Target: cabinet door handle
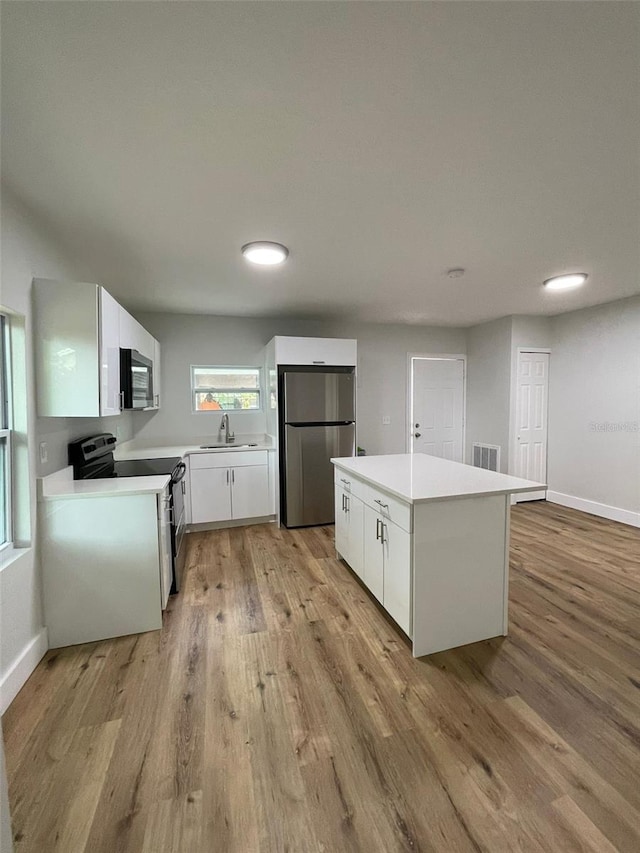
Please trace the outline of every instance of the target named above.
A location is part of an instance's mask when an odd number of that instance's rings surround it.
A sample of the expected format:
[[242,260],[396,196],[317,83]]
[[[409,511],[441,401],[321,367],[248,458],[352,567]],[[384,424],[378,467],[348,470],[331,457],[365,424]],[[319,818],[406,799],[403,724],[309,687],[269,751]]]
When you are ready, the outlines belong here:
[[235,469],[231,469],[231,476],[232,484],[235,483]]
[[124,409],[124,391],[120,391],[119,394],[119,407],[121,411]]
[[373,501],[380,506],[382,508],[387,510],[389,509],[389,505],[381,502],[380,500],[376,499]]
[[385,538],[385,531],[387,527],[387,525],[383,522],[381,522],[381,544],[384,545],[387,540]]
[[181,490],[183,495],[187,494],[186,493],[186,488],[184,480],[184,478],[181,482]]
[[350,507],[350,505],[349,496],[345,495],[345,510],[348,514]]
[[226,474],[226,482],[228,486],[230,481],[229,473],[229,469],[227,469]]
[[377,517],[376,522],[376,540],[380,540],[381,536],[380,530],[381,526],[381,519]]
[[348,486],[352,485],[351,484],[351,482],[345,479],[341,478],[341,482]]
[[341,508],[344,513],[345,510],[345,496],[343,492],[342,497],[342,506]]

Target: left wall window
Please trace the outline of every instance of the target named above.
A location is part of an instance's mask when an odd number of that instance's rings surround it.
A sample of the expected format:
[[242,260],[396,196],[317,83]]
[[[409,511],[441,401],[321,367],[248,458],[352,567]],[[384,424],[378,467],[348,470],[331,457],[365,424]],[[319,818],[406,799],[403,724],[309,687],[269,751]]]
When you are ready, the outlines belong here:
[[9,324],[5,315],[0,313],[0,549],[10,545],[13,539],[12,504],[12,467],[11,434],[10,365]]

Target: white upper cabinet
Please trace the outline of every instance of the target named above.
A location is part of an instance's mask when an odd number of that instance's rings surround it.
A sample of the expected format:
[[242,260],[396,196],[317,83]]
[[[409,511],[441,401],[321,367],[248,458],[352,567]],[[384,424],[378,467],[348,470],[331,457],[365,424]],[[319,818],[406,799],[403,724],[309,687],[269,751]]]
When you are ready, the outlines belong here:
[[357,362],[357,341],[353,339],[278,336],[277,336],[273,340],[275,348],[275,363],[282,365],[310,365],[355,366]]
[[155,342],[153,336],[133,317],[124,309],[124,308],[120,307],[120,345],[122,348],[135,350],[150,360],[154,360],[154,346]]
[[105,289],[100,286],[99,291],[100,368],[100,415],[105,416],[120,414],[120,346],[119,327],[121,307]]
[[36,370],[38,415],[56,417],[92,417],[119,413],[120,376],[119,371],[119,318],[116,314],[117,303],[98,285],[87,283],[62,282],[38,279],[34,283],[34,317],[33,330]]
[[159,409],[161,403],[160,399],[161,391],[161,350],[160,343],[154,339],[153,372],[153,391],[154,409]]
[[[120,414],[120,348],[131,348],[159,363],[159,346],[152,336],[102,287],[95,284],[35,279],[33,286],[33,332],[37,394],[37,414],[42,417],[96,417]],[[159,385],[155,384],[155,393],[159,393]]]

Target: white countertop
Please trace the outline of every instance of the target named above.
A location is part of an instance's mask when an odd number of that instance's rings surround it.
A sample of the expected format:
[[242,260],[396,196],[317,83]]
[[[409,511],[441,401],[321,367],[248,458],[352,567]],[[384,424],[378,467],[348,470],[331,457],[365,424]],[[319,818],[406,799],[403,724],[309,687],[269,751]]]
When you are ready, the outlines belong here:
[[109,478],[90,480],[73,480],[73,467],[69,467],[38,480],[39,489],[38,498],[43,501],[95,497],[108,497],[163,493],[171,478],[169,474],[165,475],[118,478]]
[[[118,445],[114,451],[114,457],[117,461],[150,458],[184,457],[189,454],[268,450],[272,452],[275,448],[270,436],[260,435],[239,435],[234,443],[215,449],[202,447],[202,445],[222,443],[215,437],[205,437],[192,443],[169,440],[132,440]],[[239,445],[251,443],[256,445],[249,447]]]
[[416,503],[457,498],[528,492],[546,489],[546,485],[423,454],[400,454],[361,457],[337,458],[330,460],[339,468],[370,483],[408,503]]

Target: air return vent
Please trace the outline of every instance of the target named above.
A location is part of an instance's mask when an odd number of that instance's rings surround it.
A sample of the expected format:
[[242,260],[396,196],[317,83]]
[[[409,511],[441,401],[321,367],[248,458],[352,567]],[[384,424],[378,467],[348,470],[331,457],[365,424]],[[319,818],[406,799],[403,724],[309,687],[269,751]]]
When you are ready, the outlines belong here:
[[499,471],[500,465],[500,447],[498,446],[484,444],[473,442],[473,466],[493,471]]

